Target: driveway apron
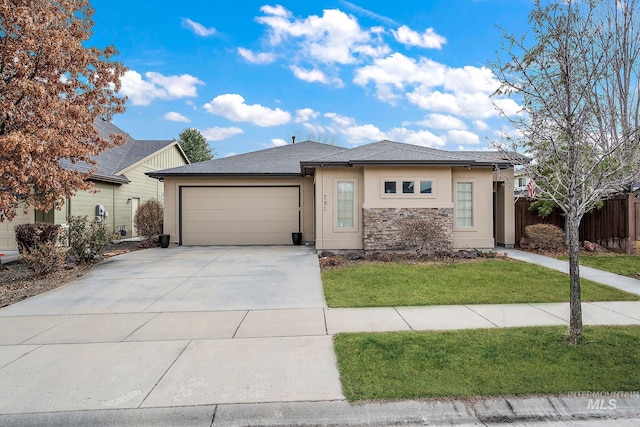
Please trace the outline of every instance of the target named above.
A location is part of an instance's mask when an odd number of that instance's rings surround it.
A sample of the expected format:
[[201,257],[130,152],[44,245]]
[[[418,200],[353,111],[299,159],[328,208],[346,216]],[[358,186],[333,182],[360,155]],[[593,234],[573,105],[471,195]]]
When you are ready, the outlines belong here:
[[176,247],[138,251],[108,259],[82,278],[52,291],[0,310],[0,413],[25,413],[79,410],[204,405],[224,403],[277,402],[343,399],[331,339],[327,332],[324,314],[325,303],[317,257],[311,248],[290,246],[272,247]]

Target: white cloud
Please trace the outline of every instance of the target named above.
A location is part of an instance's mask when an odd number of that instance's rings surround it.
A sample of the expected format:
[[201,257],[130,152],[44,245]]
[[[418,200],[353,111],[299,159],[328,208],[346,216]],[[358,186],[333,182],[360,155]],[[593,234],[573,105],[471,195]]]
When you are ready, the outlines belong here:
[[402,125],[415,124],[431,128],[438,129],[462,129],[466,128],[465,123],[461,120],[451,115],[439,114],[434,113],[426,116],[424,120],[416,122],[406,122]]
[[391,31],[397,41],[407,46],[416,46],[426,48],[441,49],[442,45],[446,43],[446,38],[437,34],[433,28],[428,28],[421,34],[411,29],[408,26],[404,25],[399,27],[397,31]]
[[202,130],[202,134],[210,141],[218,141],[223,140],[236,135],[244,133],[243,129],[236,127],[214,127]]
[[447,133],[447,142],[453,144],[453,143],[460,144],[479,144],[480,140],[477,134],[466,130],[449,130]]
[[444,146],[446,142],[442,136],[438,136],[427,130],[423,130],[415,131],[404,128],[393,128],[388,134],[387,139],[399,142],[428,147],[439,147]]
[[521,106],[511,99],[506,98],[504,99],[496,99],[493,101],[495,105],[504,112],[507,116],[520,115],[525,114]]
[[258,64],[266,64],[273,63],[277,58],[275,54],[271,53],[262,52],[257,54],[245,48],[239,47],[237,52],[248,62]]
[[288,10],[283,7],[284,6],[279,5],[273,6],[265,5],[260,8],[262,12],[268,15],[272,15],[280,17],[288,18],[291,14]]
[[193,97],[197,96],[197,86],[205,84],[201,80],[188,74],[165,76],[156,72],[149,72],[145,73],[146,81],[139,72],[128,70],[121,78],[121,92],[129,98],[133,105],[149,105],[153,100],[157,99],[168,100],[186,97]]
[[388,17],[378,14],[367,9],[363,8],[345,0],[341,0],[339,1],[349,9],[355,13],[358,13],[367,17],[393,26],[397,26],[397,23],[392,19]]
[[338,114],[333,112],[329,112],[324,114],[324,117],[331,119],[333,124],[340,126],[351,126],[355,125],[356,122],[354,118],[349,117],[341,115]]
[[164,119],[169,121],[190,123],[190,119],[183,115],[177,112],[169,112],[164,115]]
[[473,124],[477,130],[481,131],[485,131],[489,129],[489,125],[485,122],[481,120],[475,120],[474,119]]
[[201,24],[192,20],[187,18],[183,18],[182,21],[183,25],[193,31],[196,35],[200,36],[205,37],[211,36],[217,34],[217,30],[213,27],[207,28]]
[[375,59],[373,63],[356,70],[353,82],[361,86],[365,86],[372,82],[376,87],[378,98],[385,101],[392,101],[403,96],[405,86],[421,83],[431,86],[438,86],[443,84],[447,67],[430,59],[422,57],[418,60],[406,56],[397,52],[384,58]]
[[448,68],[445,74],[444,88],[459,93],[475,93],[479,92],[491,94],[499,87],[499,83],[491,70],[486,67],[481,67],[465,66],[461,68]]
[[301,80],[309,82],[318,82],[328,84],[329,80],[325,74],[321,71],[316,69],[311,70],[307,70],[297,66],[293,65],[289,67],[293,73],[295,77]]
[[239,122],[248,122],[261,127],[268,127],[280,125],[288,123],[291,119],[290,113],[282,110],[279,108],[273,109],[257,104],[249,105],[245,103],[245,99],[240,95],[236,94],[224,94],[216,97],[210,102],[204,105],[205,110],[212,114],[224,117],[232,121]]
[[268,27],[270,43],[274,46],[280,45],[286,40],[293,40],[302,56],[322,64],[351,64],[356,62],[356,54],[369,55],[379,55],[388,53],[389,49],[385,45],[373,46],[380,43],[372,38],[370,31],[361,28],[356,18],[337,9],[324,10],[322,16],[312,15],[304,19],[294,18],[290,12],[281,6],[262,6],[261,11],[266,15],[256,18],[256,21]]
[[367,124],[363,125],[359,125],[351,126],[341,129],[340,132],[345,138],[348,142],[353,143],[371,142],[385,139],[385,135],[380,129],[375,126],[371,124]]
[[271,139],[271,141],[272,145],[277,147],[279,146],[283,146],[289,144],[284,139],[280,138],[273,138],[275,139]]
[[298,123],[302,123],[310,121],[309,120],[317,118],[320,114],[321,113],[317,112],[310,108],[302,108],[304,109],[300,109],[296,110],[296,117],[294,121],[294,122]]

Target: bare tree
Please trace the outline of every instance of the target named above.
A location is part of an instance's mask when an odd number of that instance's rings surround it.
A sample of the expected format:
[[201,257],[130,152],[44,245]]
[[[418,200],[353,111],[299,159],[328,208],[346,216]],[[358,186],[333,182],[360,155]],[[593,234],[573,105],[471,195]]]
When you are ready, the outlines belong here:
[[640,103],[638,92],[640,65],[640,8],[638,0],[599,1],[554,0],[543,5],[537,0],[530,15],[531,34],[519,37],[504,33],[505,48],[493,68],[501,84],[498,93],[518,95],[522,103],[522,112],[512,115],[503,114],[518,132],[514,135],[505,135],[499,145],[507,152],[521,152],[534,159],[525,167],[529,175],[536,178],[537,193],[540,198],[555,202],[566,216],[570,259],[570,311],[569,342],[579,343],[582,333],[582,321],[579,264],[579,226],[584,214],[610,195],[627,189],[639,179],[640,145]]
[[[61,165],[61,160],[96,164],[91,158],[112,144],[100,136],[93,122],[98,117],[110,118],[113,114],[124,111],[124,99],[118,96],[123,66],[110,58],[116,53],[113,47],[102,49],[84,46],[91,34],[93,12],[87,0],[6,0],[0,3],[0,221],[13,218],[20,203],[42,210],[48,210],[61,205],[65,196],[69,197],[78,190],[88,190],[93,186],[87,179],[91,174],[69,170]],[[124,136],[114,136],[114,143],[124,143]]]

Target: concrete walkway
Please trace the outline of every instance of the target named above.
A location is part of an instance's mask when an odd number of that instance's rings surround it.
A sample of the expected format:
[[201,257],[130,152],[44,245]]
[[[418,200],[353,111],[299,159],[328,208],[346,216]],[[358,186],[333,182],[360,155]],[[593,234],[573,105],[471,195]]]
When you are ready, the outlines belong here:
[[[343,424],[368,417],[388,423],[393,417],[428,412],[431,422],[462,414],[469,423],[490,419],[476,416],[484,410],[457,401],[358,406],[347,405],[342,394],[331,335],[341,332],[433,330],[567,324],[569,311],[567,303],[545,304],[481,305],[347,309],[328,309],[325,304],[316,253],[306,247],[241,247],[177,248],[138,251],[110,259],[79,280],[52,291],[0,310],[0,425],[29,425],[38,424],[81,425],[101,420],[108,424],[139,425],[147,424],[210,425],[215,418],[220,425],[249,424],[287,425],[303,419]],[[640,302],[598,302],[582,304],[585,324],[640,324]],[[546,400],[535,407],[548,415],[556,407],[555,421],[572,412],[561,408],[578,407],[587,401],[581,397],[550,403]],[[493,399],[487,408],[518,408],[520,400]],[[620,400],[619,408],[640,407],[640,396]],[[524,257],[523,253],[510,250],[510,257]],[[548,267],[551,259],[535,258]],[[621,409],[623,416],[640,413]]]

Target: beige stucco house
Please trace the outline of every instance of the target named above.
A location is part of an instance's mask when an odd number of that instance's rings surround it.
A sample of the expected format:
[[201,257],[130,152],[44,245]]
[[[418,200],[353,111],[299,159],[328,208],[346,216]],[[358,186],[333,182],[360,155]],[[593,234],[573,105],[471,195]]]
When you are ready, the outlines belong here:
[[[111,231],[123,233],[126,237],[137,236],[133,224],[134,213],[140,204],[152,198],[162,201],[164,187],[162,183],[146,175],[147,172],[176,167],[189,164],[187,157],[176,140],[147,141],[133,139],[110,122],[99,119],[94,124],[104,139],[114,134],[126,134],[126,144],[103,151],[96,159],[96,170],[91,176],[96,192],[81,191],[65,201],[62,209],[43,212],[30,209],[25,213],[20,209],[12,222],[0,222],[0,252],[16,250],[14,227],[18,224],[38,222],[65,224],[70,215],[86,215],[91,219],[98,219],[104,222]],[[84,172],[92,169],[93,165],[62,163],[66,167]]]
[[514,242],[514,199],[512,186],[513,170],[509,162],[499,152],[452,152],[389,141],[381,141],[350,149],[307,141],[299,143],[153,172],[146,174],[164,181],[165,233],[170,234],[172,242],[184,245],[269,245],[292,244],[292,232],[301,232],[303,242],[314,244],[317,250],[391,250],[403,248],[402,224],[410,218],[436,217],[447,227],[453,248],[491,249],[496,245],[512,246]]

